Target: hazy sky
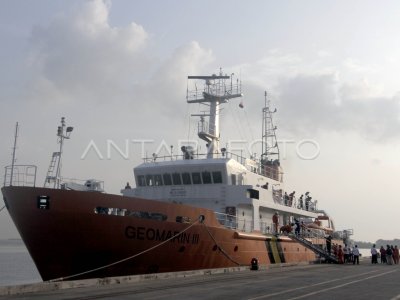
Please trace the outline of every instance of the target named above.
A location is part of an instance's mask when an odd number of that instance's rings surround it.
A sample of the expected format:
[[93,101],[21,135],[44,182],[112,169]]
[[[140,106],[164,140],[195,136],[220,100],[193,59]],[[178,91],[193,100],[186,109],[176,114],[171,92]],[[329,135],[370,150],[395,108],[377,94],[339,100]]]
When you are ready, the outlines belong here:
[[[52,152],[57,150],[56,129],[62,116],[75,128],[70,141],[66,141],[63,170],[63,177],[104,180],[107,192],[118,193],[128,180],[133,184],[132,168],[141,162],[142,150],[139,140],[153,140],[146,143],[145,152],[150,155],[163,145],[173,145],[177,153],[179,140],[196,138],[196,119],[190,118],[190,114],[198,111],[198,106],[185,104],[187,75],[207,75],[219,72],[220,66],[228,74],[234,73],[242,79],[245,109],[240,109],[235,99],[222,110],[222,143],[237,147],[237,140],[253,141],[261,137],[261,110],[264,102],[263,91],[267,90],[278,111],[276,117],[287,190],[300,194],[310,190],[313,197],[335,220],[337,229],[354,229],[356,240],[374,241],[380,238],[399,238],[398,219],[400,208],[397,188],[400,175],[400,97],[399,91],[400,49],[400,3],[396,1],[175,1],[66,1],[48,0],[28,1],[0,1],[0,141],[0,166],[10,165],[15,122],[20,122],[20,135],[16,162],[39,165],[38,185],[42,185]],[[18,237],[17,233],[5,209],[0,214],[0,238]],[[107,140],[111,140],[129,154],[126,159],[113,148],[107,158]],[[97,145],[103,160],[91,150],[83,160],[82,155],[91,141]]]

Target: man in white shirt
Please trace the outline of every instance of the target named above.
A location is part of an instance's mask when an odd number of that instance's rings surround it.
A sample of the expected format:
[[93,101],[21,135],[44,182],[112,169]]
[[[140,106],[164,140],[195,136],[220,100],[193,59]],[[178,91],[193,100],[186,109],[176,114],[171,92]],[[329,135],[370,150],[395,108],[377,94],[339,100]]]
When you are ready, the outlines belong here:
[[359,263],[359,254],[360,256],[359,250],[356,244],[355,247],[353,249],[353,254],[354,258],[353,260],[353,264],[357,263],[356,262],[356,260],[358,265]]
[[377,246],[374,243],[371,249],[371,263],[373,264],[377,264],[377,255],[378,253],[375,247]]

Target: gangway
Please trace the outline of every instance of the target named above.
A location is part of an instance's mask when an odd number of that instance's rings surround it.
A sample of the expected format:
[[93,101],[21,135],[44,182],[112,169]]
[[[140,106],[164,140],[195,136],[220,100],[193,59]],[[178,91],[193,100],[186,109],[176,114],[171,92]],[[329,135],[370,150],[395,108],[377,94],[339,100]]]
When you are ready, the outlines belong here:
[[300,243],[301,244],[311,250],[315,253],[325,258],[327,262],[338,263],[339,263],[337,257],[331,254],[320,247],[316,245],[315,245],[306,239],[300,236],[291,233],[291,234],[287,235],[293,240]]

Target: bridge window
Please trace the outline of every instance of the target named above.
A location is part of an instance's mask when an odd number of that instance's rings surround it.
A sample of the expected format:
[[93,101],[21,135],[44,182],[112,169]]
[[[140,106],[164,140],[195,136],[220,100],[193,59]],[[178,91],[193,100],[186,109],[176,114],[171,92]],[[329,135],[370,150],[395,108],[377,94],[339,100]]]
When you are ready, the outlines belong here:
[[154,184],[154,182],[153,175],[146,175],[146,185],[149,186],[153,186]]
[[172,185],[172,183],[171,174],[167,173],[163,174],[163,177],[164,185]]
[[[179,173],[169,173],[159,174],[137,175],[137,186],[141,187],[144,186],[181,185],[184,184],[186,185],[195,184],[208,184],[215,183],[213,184],[223,183],[222,172],[220,171],[208,172],[210,171],[205,171],[201,172],[192,172],[194,173],[185,172],[181,174]],[[237,180],[236,175],[231,174],[232,182],[233,185],[237,184]]]
[[231,181],[232,183],[230,184],[235,185],[236,185],[236,174],[231,174]]
[[191,178],[190,173],[182,173],[182,178],[183,184],[188,185],[192,184],[191,183]]
[[213,173],[212,171],[213,182],[216,183],[222,183],[222,175],[220,171],[214,171]]
[[247,189],[247,197],[250,198],[255,199],[259,199],[259,191],[254,189]]
[[204,184],[211,184],[212,182],[211,177],[211,173],[207,171],[203,171],[205,172],[202,172],[202,179]]
[[161,175],[157,174],[158,175],[154,175],[154,185],[157,186],[161,186],[162,184],[162,179]]
[[146,186],[146,183],[144,175],[139,175],[138,178],[138,186]]
[[172,174],[173,184],[176,185],[180,185],[182,184],[181,177],[179,173],[174,173]]
[[199,172],[194,172],[196,173],[192,173],[192,178],[193,184],[199,184],[203,183],[201,181],[201,177]]

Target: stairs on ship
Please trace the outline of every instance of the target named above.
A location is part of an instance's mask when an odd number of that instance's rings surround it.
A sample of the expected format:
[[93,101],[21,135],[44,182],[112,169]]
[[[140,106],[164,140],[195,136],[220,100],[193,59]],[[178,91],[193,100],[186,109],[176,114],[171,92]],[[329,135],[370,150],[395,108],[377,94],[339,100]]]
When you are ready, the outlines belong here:
[[46,176],[44,187],[48,187],[52,184],[54,184],[54,188],[56,186],[57,176],[57,165],[59,161],[61,156],[61,152],[53,152],[53,154],[51,160]]
[[294,234],[289,234],[289,237],[293,240],[301,244],[311,250],[315,253],[325,258],[326,262],[337,263],[339,263],[337,257],[331,254],[320,247],[311,243],[311,242],[304,238],[299,236],[297,236]]

